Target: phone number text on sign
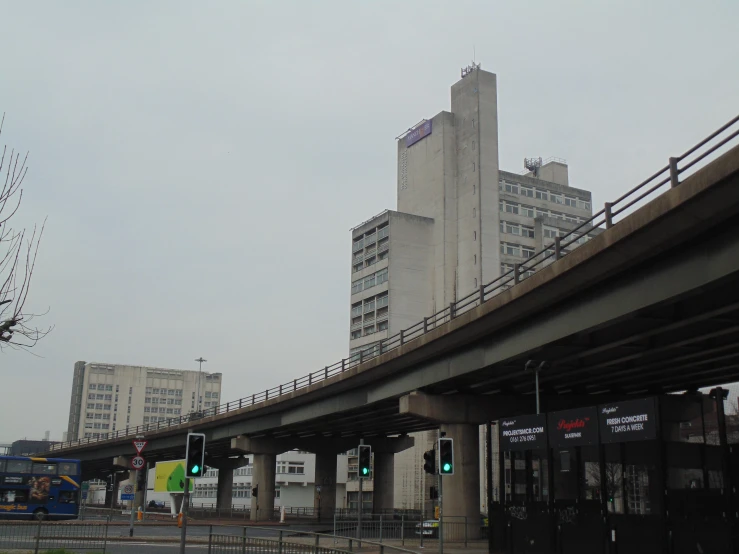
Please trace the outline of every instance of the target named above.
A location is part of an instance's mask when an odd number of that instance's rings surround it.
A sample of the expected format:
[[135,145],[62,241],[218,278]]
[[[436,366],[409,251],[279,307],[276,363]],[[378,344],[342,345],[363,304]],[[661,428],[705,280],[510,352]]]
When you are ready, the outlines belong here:
[[537,440],[537,434],[541,434],[545,432],[543,427],[535,427],[535,428],[507,430],[503,431],[503,436],[509,439],[510,443],[529,442],[533,442]]
[[546,417],[545,414],[527,415],[499,420],[500,432],[500,442],[502,450],[519,450],[540,449],[547,448]]

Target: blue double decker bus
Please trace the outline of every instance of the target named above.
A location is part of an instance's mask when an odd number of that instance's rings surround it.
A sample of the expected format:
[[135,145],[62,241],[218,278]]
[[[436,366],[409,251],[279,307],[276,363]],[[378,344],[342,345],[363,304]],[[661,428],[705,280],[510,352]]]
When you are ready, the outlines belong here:
[[80,483],[80,460],[7,456],[0,456],[0,518],[33,518],[41,520],[46,519],[77,519],[79,511]]

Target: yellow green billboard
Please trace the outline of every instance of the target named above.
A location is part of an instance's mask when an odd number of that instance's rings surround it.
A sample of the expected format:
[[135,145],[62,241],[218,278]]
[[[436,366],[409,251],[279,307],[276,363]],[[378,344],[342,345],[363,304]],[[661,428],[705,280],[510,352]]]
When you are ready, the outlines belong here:
[[[154,491],[158,492],[183,493],[185,484],[185,460],[176,460],[178,461],[160,462],[156,463],[155,470],[155,476]],[[190,482],[190,492],[195,488],[192,479]]]

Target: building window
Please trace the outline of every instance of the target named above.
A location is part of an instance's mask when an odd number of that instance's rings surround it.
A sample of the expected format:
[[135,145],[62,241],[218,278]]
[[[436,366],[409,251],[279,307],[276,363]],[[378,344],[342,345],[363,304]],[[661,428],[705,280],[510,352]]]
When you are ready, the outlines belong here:
[[157,404],[159,403],[159,399],[158,397],[154,397],[151,399],[151,403],[153,404]]
[[535,252],[533,248],[522,246],[521,249],[522,254],[524,258],[530,258],[534,256]]
[[94,417],[94,413],[90,412],[87,412],[86,414],[86,418],[89,419],[93,419]]
[[388,279],[388,270],[387,268],[377,272],[377,283],[378,285],[383,283],[387,281]]
[[558,236],[558,229],[546,226],[544,226],[543,229],[543,234],[545,238],[554,238]]
[[89,390],[96,390],[96,385],[94,384],[90,384],[89,386]]
[[94,400],[96,399],[96,395],[94,394],[88,394],[88,399],[90,400]]
[[376,276],[377,275],[373,274],[364,279],[363,287],[364,289],[365,290],[375,286],[375,282]]
[[504,192],[510,193],[513,194],[518,194],[519,190],[517,184],[509,183],[508,183],[504,181],[503,184],[503,188]]
[[94,414],[94,419],[102,419],[102,414],[98,413]]
[[499,203],[499,208],[501,212],[511,213],[518,214],[519,212],[519,204],[510,202],[502,200]]
[[150,417],[148,416],[144,416],[143,419],[143,423],[149,423],[150,419]]
[[531,217],[531,218],[535,217],[535,211],[533,207],[525,205],[521,206],[520,214],[524,216]]
[[529,238],[534,238],[534,228],[529,226],[521,225],[521,236]]
[[85,429],[92,429],[93,427],[93,423],[85,423]]
[[579,199],[578,200],[578,207],[582,209],[590,210],[591,208],[591,202]]
[[548,200],[548,195],[547,191],[542,190],[538,189],[535,189],[535,197],[538,199],[544,200]]
[[97,386],[97,390],[105,390],[105,385],[103,384],[98,384]]
[[351,314],[352,318],[362,314],[362,303],[360,302],[352,305]]
[[355,281],[352,284],[352,294],[355,294],[362,291],[362,287],[363,281],[364,280],[360,279]]
[[87,409],[95,409],[95,404],[93,403],[88,403],[87,405]]
[[366,336],[374,333],[375,332],[374,329],[375,329],[374,325],[370,325],[363,328],[363,335]]
[[211,393],[210,391],[206,391],[205,394],[205,398],[211,398]]
[[388,322],[386,319],[385,321],[379,322],[377,326],[378,331],[382,331],[388,329]]
[[534,191],[531,187],[526,187],[522,185],[520,188],[520,193],[522,196],[529,197],[534,197]]
[[513,256],[520,256],[521,254],[519,245],[508,243],[501,242],[501,253]]
[[104,405],[103,409],[108,410],[112,409],[111,408],[111,404],[104,404]]
[[547,217],[550,215],[549,214],[548,210],[539,208],[536,208],[536,217]]
[[104,400],[105,395],[103,394],[97,394],[95,397],[96,400]]
[[376,256],[370,256],[365,262],[365,267],[369,267],[377,262],[377,260]]
[[110,401],[112,400],[112,394],[106,394],[104,399]]
[[361,337],[361,330],[351,331],[351,339],[356,339]]
[[388,305],[388,297],[389,299],[388,293],[383,293],[385,294],[379,295],[377,297],[377,309],[382,308]]
[[151,408],[148,406],[147,405],[144,409],[145,414],[146,413],[150,413]]
[[96,403],[95,405],[95,409],[100,410],[104,409],[103,408],[103,404],[101,403]]
[[550,201],[559,204],[563,204],[563,198],[562,196],[558,194],[550,193],[549,197]]
[[182,400],[180,399],[176,399],[175,402],[176,405],[182,405]]
[[572,197],[565,195],[564,198],[564,204],[568,206],[575,207],[577,207],[578,203],[577,198]]

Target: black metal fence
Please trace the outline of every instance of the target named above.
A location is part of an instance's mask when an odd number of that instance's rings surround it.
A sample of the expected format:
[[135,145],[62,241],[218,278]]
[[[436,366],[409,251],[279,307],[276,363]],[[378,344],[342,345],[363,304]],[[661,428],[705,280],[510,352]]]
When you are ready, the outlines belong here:
[[85,550],[106,551],[109,527],[106,521],[102,524],[82,523],[57,523],[41,522],[29,524],[9,521],[0,523],[0,551],[11,549],[17,549],[25,551],[32,551],[36,554],[53,549]]
[[482,526],[482,519],[471,521],[465,516],[444,516],[441,521],[434,519],[423,519],[418,516],[409,516],[401,515],[397,518],[392,515],[378,514],[363,515],[361,523],[357,518],[336,518],[334,524],[333,535],[337,537],[350,538],[365,541],[375,541],[381,543],[391,542],[403,545],[419,545],[426,541],[438,541],[443,535],[443,541],[450,543],[462,543],[466,546],[470,540],[479,539],[486,531]]

